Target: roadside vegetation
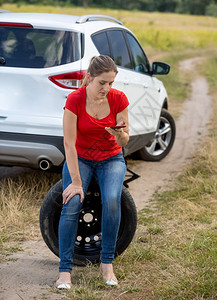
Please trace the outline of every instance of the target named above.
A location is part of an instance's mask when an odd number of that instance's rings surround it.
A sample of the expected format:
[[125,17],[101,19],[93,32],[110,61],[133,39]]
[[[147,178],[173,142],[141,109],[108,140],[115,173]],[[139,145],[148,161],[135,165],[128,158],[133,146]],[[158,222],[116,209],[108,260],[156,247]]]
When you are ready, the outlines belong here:
[[[104,0],[38,0],[7,0],[8,3],[14,3],[19,6],[28,4],[41,5],[59,6],[63,7],[78,6],[83,6],[84,8],[93,7],[99,7],[102,9],[106,8],[115,9],[123,9],[133,11],[133,10],[153,12],[168,12],[185,14],[198,15],[204,15],[217,16],[217,4],[216,0],[208,0],[204,1],[196,0],[149,0],[136,0],[132,1],[128,0],[112,0],[108,1]],[[0,0],[0,5],[3,4],[4,0]]]
[[156,51],[159,53],[171,51],[181,51],[189,49],[208,48],[206,47],[217,46],[217,33],[216,29],[217,25],[217,19],[213,17],[196,16],[167,13],[168,14],[156,13],[151,13],[139,11],[115,10],[108,9],[90,8],[86,9],[81,7],[68,7],[35,5],[23,5],[20,3],[19,5],[13,4],[2,4],[1,9],[17,12],[38,12],[55,13],[81,15],[86,14],[104,14],[112,16],[123,22],[126,26],[132,30],[146,50],[152,54]]
[[[81,8],[61,8],[33,6],[25,6],[21,7],[4,5],[4,9],[26,11],[43,11],[78,14],[98,13],[111,15],[123,21],[138,37],[151,60],[163,60],[169,62],[172,68],[169,76],[160,78],[165,82],[170,98],[170,107],[177,118],[180,113],[183,102],[189,94],[190,90],[189,80],[200,74],[207,77],[210,87],[210,94],[213,100],[213,114],[209,124],[208,135],[199,143],[194,157],[176,180],[173,188],[152,197],[146,208],[139,212],[138,226],[136,235],[133,241],[125,252],[115,260],[115,268],[120,284],[117,288],[106,287],[101,281],[97,266],[88,265],[85,269],[76,267],[76,277],[73,277],[74,288],[65,294],[66,299],[159,299],[193,299],[197,300],[208,299],[217,299],[217,158],[217,101],[217,72],[217,60],[216,56],[217,36],[216,32],[217,20],[213,18],[185,16],[167,14],[104,10],[85,10]],[[1,261],[9,260],[12,252],[22,250],[22,242],[40,236],[38,218],[41,202],[48,189],[60,178],[60,174],[48,173],[43,173],[39,171],[30,171],[20,177],[12,179],[1,179],[0,184],[0,255]],[[179,72],[179,62],[183,59],[194,56],[204,57],[204,61],[193,74],[184,74]],[[52,293],[60,292],[51,288]]]

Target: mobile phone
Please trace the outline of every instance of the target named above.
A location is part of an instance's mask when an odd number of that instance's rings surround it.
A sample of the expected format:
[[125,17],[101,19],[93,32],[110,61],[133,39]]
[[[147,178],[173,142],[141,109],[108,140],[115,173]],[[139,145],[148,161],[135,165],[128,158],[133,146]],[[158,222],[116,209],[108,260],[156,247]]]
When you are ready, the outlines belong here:
[[111,129],[116,129],[125,128],[127,126],[125,125],[117,125],[115,126],[110,126]]

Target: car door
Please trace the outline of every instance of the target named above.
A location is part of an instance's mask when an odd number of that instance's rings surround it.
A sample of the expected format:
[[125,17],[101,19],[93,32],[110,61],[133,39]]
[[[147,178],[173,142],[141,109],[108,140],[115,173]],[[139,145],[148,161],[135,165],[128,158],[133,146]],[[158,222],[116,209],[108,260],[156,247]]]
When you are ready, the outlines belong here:
[[115,81],[113,87],[123,91],[127,96],[130,102],[129,111],[130,136],[146,135],[152,137],[149,134],[156,131],[161,110],[161,103],[159,103],[159,85],[155,78],[150,75],[150,68],[148,60],[143,50],[138,42],[132,34],[126,30],[124,30],[117,28],[119,29],[112,29],[95,34],[92,39],[100,54],[108,55],[112,57],[118,67],[118,73]]
[[129,78],[129,86],[125,87],[130,91],[125,91],[129,96],[131,100],[131,104],[129,108],[129,114],[132,126],[131,127],[132,135],[138,135],[151,133],[156,131],[161,111],[162,105],[160,102],[160,88],[158,80],[151,75],[149,62],[142,48],[138,42],[135,38],[130,32],[124,31],[124,32],[131,56],[132,59],[133,69]]

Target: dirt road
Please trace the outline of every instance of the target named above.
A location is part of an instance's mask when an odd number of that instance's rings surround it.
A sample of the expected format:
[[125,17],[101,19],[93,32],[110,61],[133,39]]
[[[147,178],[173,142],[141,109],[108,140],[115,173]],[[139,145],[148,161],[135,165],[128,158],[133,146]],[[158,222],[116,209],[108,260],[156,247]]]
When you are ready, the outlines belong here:
[[[184,104],[182,113],[176,124],[176,137],[175,142],[170,154],[165,159],[160,162],[148,162],[134,161],[129,163],[128,167],[136,171],[141,177],[129,185],[129,190],[132,195],[139,210],[145,207],[148,201],[154,192],[168,184],[180,173],[186,163],[187,163],[194,153],[196,145],[201,142],[207,130],[207,124],[209,120],[211,112],[211,100],[208,93],[208,83],[204,77],[197,77],[192,83],[192,91],[190,99],[187,99]],[[180,67],[185,71],[192,71],[194,66],[203,60],[200,58],[195,58],[180,62]]]
[[[129,190],[135,200],[138,210],[144,208],[155,191],[171,183],[173,179],[177,176],[191,157],[199,140],[201,141],[206,133],[206,126],[209,120],[211,109],[211,101],[208,92],[208,85],[205,78],[199,77],[192,82],[192,93],[190,98],[185,101],[182,114],[176,123],[177,129],[177,134],[175,143],[170,155],[161,162],[156,163],[136,161],[130,161],[128,166],[137,172],[141,177],[129,185]],[[64,294],[56,294],[50,291],[57,276],[58,264],[58,259],[48,250],[41,238],[39,240],[27,242],[23,244],[24,251],[14,254],[13,257],[16,261],[11,261],[0,264],[0,300],[9,300],[50,299],[54,300],[59,299],[65,299]],[[201,61],[201,57],[181,62],[180,66],[185,70],[192,69],[195,64]]]

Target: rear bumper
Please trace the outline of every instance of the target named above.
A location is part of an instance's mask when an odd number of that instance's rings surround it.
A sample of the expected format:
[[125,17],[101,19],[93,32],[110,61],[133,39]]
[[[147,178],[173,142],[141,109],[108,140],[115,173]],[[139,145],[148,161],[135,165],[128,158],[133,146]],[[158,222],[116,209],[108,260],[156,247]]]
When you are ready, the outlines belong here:
[[[62,136],[53,136],[41,135],[18,133],[4,132],[0,132],[0,165],[26,166],[35,168],[39,168],[46,169],[47,161],[50,167],[52,166],[57,167],[62,165],[65,159],[65,156]],[[146,134],[135,136],[131,136],[129,142],[125,148],[125,157],[140,149],[146,145],[153,138],[155,133]]]
[[42,161],[48,161],[51,166],[59,166],[63,163],[65,158],[64,154],[63,141],[63,137],[55,136],[34,135],[28,134],[20,134],[16,133],[0,132],[0,164],[5,165],[19,165],[33,167],[38,169]]

